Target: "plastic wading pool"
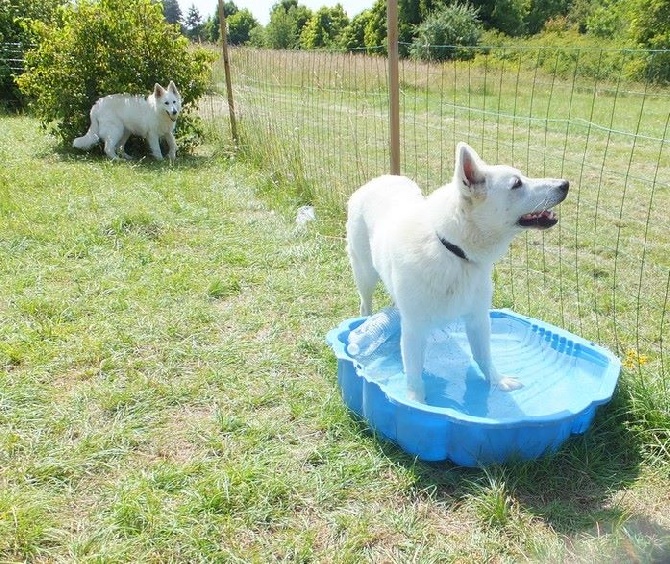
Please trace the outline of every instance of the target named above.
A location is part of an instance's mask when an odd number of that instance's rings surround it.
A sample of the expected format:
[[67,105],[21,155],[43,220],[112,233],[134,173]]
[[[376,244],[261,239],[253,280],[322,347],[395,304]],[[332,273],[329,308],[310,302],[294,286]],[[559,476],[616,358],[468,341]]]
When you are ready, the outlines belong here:
[[449,461],[462,466],[480,466],[517,459],[528,460],[558,449],[570,435],[584,433],[592,422],[597,407],[611,400],[620,372],[620,361],[610,351],[558,327],[505,310],[491,310],[491,346],[493,359],[500,373],[518,378],[524,386],[519,390],[504,392],[490,386],[472,358],[463,323],[455,322],[433,333],[428,341],[423,376],[426,392],[426,404],[408,399],[399,348],[399,334],[382,344],[373,355],[363,360],[355,360],[346,350],[349,332],[362,323],[364,318],[347,319],[327,334],[327,340],[337,358],[338,380],[344,402],[351,411],[365,419],[374,430],[397,444],[408,453],[426,461]]

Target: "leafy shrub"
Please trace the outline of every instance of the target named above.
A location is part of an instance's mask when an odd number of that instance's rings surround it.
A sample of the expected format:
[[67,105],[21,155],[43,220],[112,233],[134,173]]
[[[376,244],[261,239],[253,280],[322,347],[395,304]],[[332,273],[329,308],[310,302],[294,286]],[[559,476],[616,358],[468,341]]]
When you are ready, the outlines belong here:
[[365,48],[365,28],[372,14],[370,10],[368,9],[353,17],[353,18],[342,32],[339,40],[341,47],[349,51],[359,51]]
[[[670,50],[666,48],[654,50],[644,54],[644,57],[640,57],[641,60],[638,64],[639,69],[637,74],[645,80],[653,83],[666,85],[670,84]],[[670,39],[666,39],[665,43],[670,47]]]
[[477,45],[483,31],[478,15],[478,10],[468,3],[464,4],[455,3],[444,7],[428,16],[417,28],[416,36],[410,49],[410,54],[414,57],[424,60],[433,61],[471,58],[473,54],[472,47]]
[[496,60],[504,61],[505,65],[529,70],[540,68],[548,73],[567,79],[576,76],[607,82],[619,80],[643,81],[649,79],[645,75],[653,58],[652,54],[637,50],[619,48],[617,44],[589,34],[581,34],[575,29],[565,29],[565,20],[553,20],[551,25],[546,27],[544,32],[526,39],[511,38],[498,34],[486,33],[486,45],[492,48],[485,51],[489,64]]
[[24,56],[24,51],[34,43],[35,39],[32,35],[26,23],[32,20],[50,22],[59,5],[65,4],[68,0],[0,0],[0,105],[17,110],[25,104],[23,98],[14,78],[19,74],[22,66],[21,61]]
[[302,29],[299,39],[300,44],[302,48],[306,49],[327,48],[336,45],[343,31],[349,23],[348,17],[340,3],[334,8],[323,7],[316,11],[307,23]]
[[226,18],[227,26],[228,24],[227,37],[228,43],[232,45],[243,45],[249,42],[252,30],[260,25],[251,12],[247,9],[243,9],[238,11],[234,14]]
[[2,37],[0,34],[0,107],[6,108],[20,107],[22,103],[20,92],[16,86],[14,79],[16,71],[9,62],[9,59],[16,58],[17,54],[20,55],[20,51],[15,46],[6,46],[2,44]]
[[628,15],[630,19],[630,26],[628,32],[631,44],[637,47],[650,50],[646,55],[644,63],[640,65],[640,74],[647,80],[657,83],[666,84],[670,83],[670,2],[666,0],[639,0],[629,7]]
[[496,0],[492,11],[490,24],[493,28],[510,36],[516,37],[524,35],[527,30],[527,26],[526,21],[529,16],[529,4],[523,0]]
[[188,40],[181,35],[178,27],[165,22],[160,4],[147,0],[80,0],[61,9],[56,24],[49,26],[37,22],[34,26],[40,40],[37,49],[26,53],[26,71],[18,80],[21,89],[32,100],[34,109],[43,125],[69,146],[74,137],[81,135],[88,129],[90,107],[100,97],[111,93],[148,94],[156,82],[165,85],[172,79],[176,83],[183,98],[184,111],[177,125],[177,141],[182,151],[191,151],[202,135],[202,126],[194,111],[196,100],[204,94],[210,82],[211,64],[215,57],[210,51],[190,48]]
[[616,5],[609,5],[612,3],[607,3],[603,5],[595,5],[586,19],[586,27],[588,33],[600,38],[607,39],[612,39],[625,32],[625,22],[620,10],[616,9]]

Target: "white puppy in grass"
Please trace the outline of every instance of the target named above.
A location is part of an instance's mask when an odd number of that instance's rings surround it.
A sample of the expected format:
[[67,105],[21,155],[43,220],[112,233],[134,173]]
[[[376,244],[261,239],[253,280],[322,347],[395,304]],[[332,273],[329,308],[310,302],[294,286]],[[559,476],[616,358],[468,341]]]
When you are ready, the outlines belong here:
[[104,151],[109,158],[117,159],[119,154],[126,159],[131,159],[124,149],[125,144],[131,135],[141,136],[147,140],[152,156],[159,161],[163,159],[160,144],[161,137],[166,140],[168,147],[168,157],[171,161],[175,160],[177,147],[174,136],[175,125],[181,109],[181,97],[174,83],[171,80],[167,88],[163,88],[160,84],[156,83],[152,94],[147,97],[118,94],[113,94],[99,99],[93,106],[90,113],[91,125],[85,135],[74,139],[73,147],[87,151],[101,141],[104,143]]

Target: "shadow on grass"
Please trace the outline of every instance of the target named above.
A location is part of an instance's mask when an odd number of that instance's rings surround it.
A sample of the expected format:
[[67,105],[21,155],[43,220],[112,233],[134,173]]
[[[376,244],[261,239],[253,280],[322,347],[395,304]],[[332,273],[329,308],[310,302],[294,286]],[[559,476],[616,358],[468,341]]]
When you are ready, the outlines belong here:
[[[149,170],[162,170],[173,167],[177,169],[193,170],[201,168],[222,157],[229,157],[231,152],[224,150],[216,151],[211,154],[204,154],[194,153],[182,154],[178,152],[175,161],[171,163],[164,152],[164,161],[158,161],[145,151],[133,147],[126,151],[131,155],[132,160],[117,159],[114,164],[132,166],[141,166]],[[60,161],[69,162],[112,162],[105,154],[100,144],[88,151],[82,151],[60,144],[46,149],[38,156],[43,157],[56,156]]]
[[[379,437],[380,450],[393,463],[410,468],[416,477],[415,488],[419,491],[430,492],[431,499],[449,506],[474,498],[486,498],[492,492],[501,492],[502,501],[516,504],[524,512],[548,525],[570,545],[579,535],[598,536],[611,533],[617,537],[618,548],[634,561],[665,562],[670,558],[670,530],[650,520],[647,516],[633,513],[616,501],[616,493],[630,487],[640,476],[644,446],[638,434],[630,429],[626,416],[630,412],[628,394],[618,388],[611,403],[600,408],[591,427],[584,435],[571,437],[559,451],[532,461],[519,461],[482,468],[462,468],[449,463],[426,463],[409,456],[394,444]],[[482,519],[488,525],[497,524],[494,510]],[[371,433],[364,420],[357,420],[362,431]]]

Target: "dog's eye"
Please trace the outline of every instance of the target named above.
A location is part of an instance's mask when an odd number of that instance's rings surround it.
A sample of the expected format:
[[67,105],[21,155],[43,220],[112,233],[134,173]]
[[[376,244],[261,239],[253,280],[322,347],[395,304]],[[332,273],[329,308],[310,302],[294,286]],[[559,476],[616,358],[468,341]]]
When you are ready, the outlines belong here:
[[518,177],[515,177],[512,182],[511,188],[513,189],[517,189],[520,188],[523,184],[522,180]]

